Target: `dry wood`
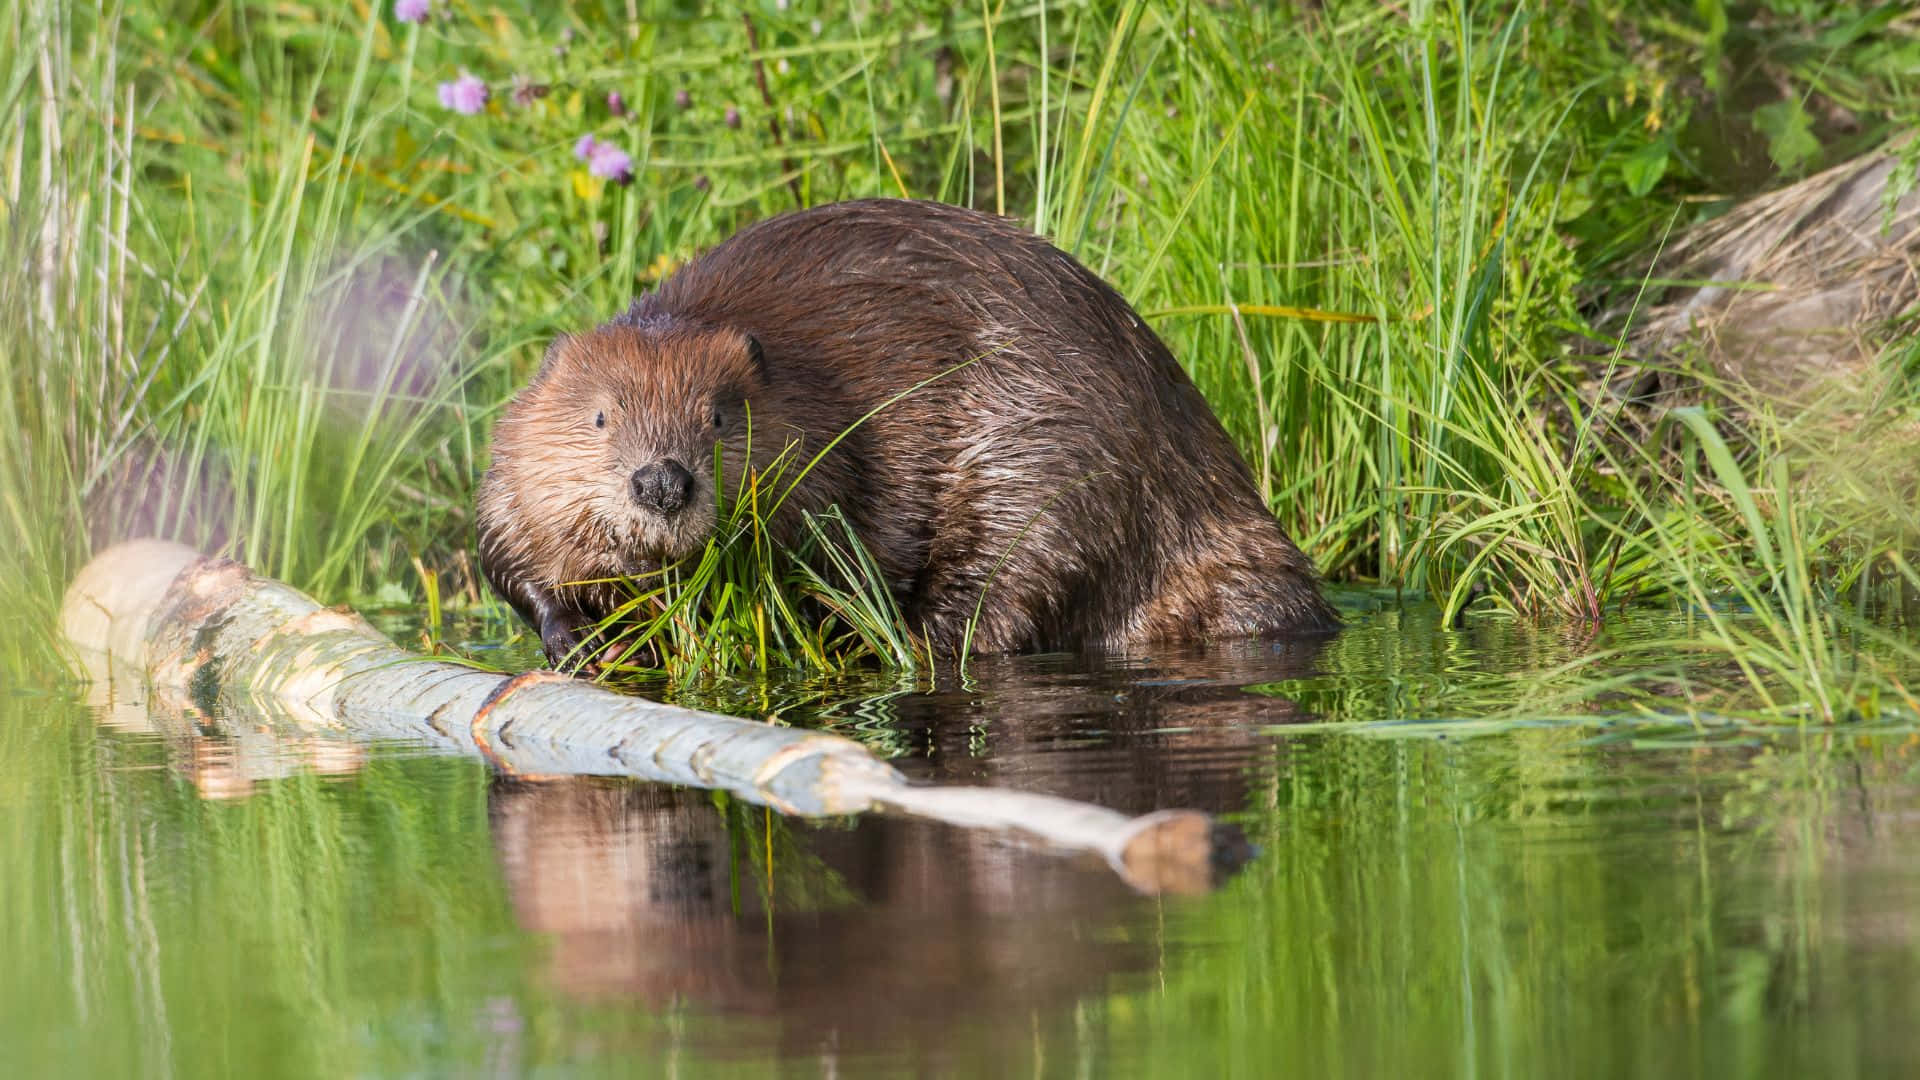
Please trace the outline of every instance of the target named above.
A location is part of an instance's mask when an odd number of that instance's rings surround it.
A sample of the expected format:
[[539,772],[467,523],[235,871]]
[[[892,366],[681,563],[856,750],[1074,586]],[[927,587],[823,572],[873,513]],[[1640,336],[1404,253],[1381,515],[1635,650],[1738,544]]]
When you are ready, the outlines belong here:
[[1694,353],[1723,378],[1771,391],[1803,391],[1823,379],[1855,379],[1873,360],[1889,337],[1889,321],[1911,310],[1920,297],[1920,188],[1890,200],[1889,191],[1911,165],[1909,136],[1789,186],[1748,199],[1724,215],[1688,230],[1664,251],[1651,272],[1655,278],[1696,282],[1669,290],[1658,302],[1635,313],[1628,335],[1634,350],[1644,357]]
[[1212,883],[1214,824],[1203,812],[1174,810],[1138,817],[1055,797],[987,788],[916,786],[856,742],[837,736],[676,707],[616,693],[547,671],[506,676],[406,653],[350,610],[322,607],[300,592],[231,561],[208,558],[175,543],[135,539],[105,550],[84,568],[66,593],[62,633],[98,667],[130,669],[155,687],[183,692],[211,719],[215,702],[307,732],[332,732],[359,740],[405,739],[446,752],[482,755],[499,769],[520,775],[615,775],[721,790],[792,815],[817,816],[879,811],[917,816],[965,827],[997,830],[1056,850],[1097,852],[1132,886],[1148,893],[1204,891]]

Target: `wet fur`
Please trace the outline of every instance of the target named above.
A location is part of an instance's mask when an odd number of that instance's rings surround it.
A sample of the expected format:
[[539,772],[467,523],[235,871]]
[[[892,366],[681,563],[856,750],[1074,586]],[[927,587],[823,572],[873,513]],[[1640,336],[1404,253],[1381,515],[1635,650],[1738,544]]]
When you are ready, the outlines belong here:
[[[932,381],[860,425],[816,466],[774,526],[791,535],[801,510],[839,504],[893,585],[909,621],[940,652],[956,651],[978,604],[977,652],[1324,630],[1337,624],[1308,561],[1270,516],[1225,431],[1162,342],[1112,289],[1066,254],[1006,219],[940,204],[875,199],[821,207],[757,223],[693,261],[604,327],[556,342],[536,376],[501,418],[479,504],[482,561],[491,582],[541,632],[549,651],[607,610],[611,594],[562,583],[643,570],[697,550],[715,521],[711,461],[718,440],[727,484],[740,475],[747,410],[751,410],[755,461],[764,465],[791,438],[809,458],[876,405],[927,379]],[[624,499],[631,471],[662,456],[678,457],[699,478],[695,499],[671,530]],[[716,434],[709,412],[717,403],[726,419]],[[606,430],[592,427],[600,409],[609,410]]]

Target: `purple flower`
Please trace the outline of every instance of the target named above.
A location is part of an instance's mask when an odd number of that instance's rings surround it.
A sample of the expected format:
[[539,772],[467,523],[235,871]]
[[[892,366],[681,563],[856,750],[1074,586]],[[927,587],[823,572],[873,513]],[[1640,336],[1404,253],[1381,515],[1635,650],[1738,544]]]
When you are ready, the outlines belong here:
[[724,115],[724,122],[728,128],[737,129],[741,126],[741,114],[737,107],[730,105],[726,108]]
[[612,91],[607,94],[606,103],[609,112],[616,117],[625,117],[627,110],[623,96],[617,91]]
[[677,108],[683,111],[691,107],[692,101],[691,96],[688,90],[683,88],[676,90],[674,97],[674,102]]
[[472,74],[464,72],[455,81],[438,84],[439,102],[446,108],[464,115],[473,115],[482,112],[489,98],[488,88],[482,80]]
[[627,153],[609,144],[596,143],[587,158],[589,174],[623,184],[630,183],[633,178],[632,160]]
[[585,134],[576,141],[573,152],[576,158],[587,162],[588,170],[591,175],[623,184],[631,182],[633,175],[633,166],[629,155],[611,144],[598,141],[593,134]]
[[425,21],[430,14],[431,0],[394,0],[393,13],[396,19],[403,23],[420,23]]

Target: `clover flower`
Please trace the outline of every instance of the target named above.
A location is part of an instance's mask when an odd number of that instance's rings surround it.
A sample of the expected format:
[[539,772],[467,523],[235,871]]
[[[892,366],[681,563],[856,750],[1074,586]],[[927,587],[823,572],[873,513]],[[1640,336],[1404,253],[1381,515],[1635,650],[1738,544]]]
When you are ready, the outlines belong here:
[[394,0],[392,9],[395,18],[401,23],[420,23],[425,21],[430,14],[431,0]]
[[633,177],[633,166],[629,155],[611,144],[599,142],[591,133],[583,136],[575,143],[574,156],[586,162],[591,175],[622,184],[630,183]]
[[622,95],[617,91],[612,91],[607,94],[606,104],[609,111],[614,117],[624,117],[627,112],[626,104]]
[[602,143],[597,145],[588,160],[588,173],[622,184],[630,183],[633,178],[632,161],[628,154],[611,145]]
[[724,115],[724,121],[727,127],[731,129],[738,129],[741,125],[742,119],[740,111],[737,107],[730,105],[726,108]]
[[439,100],[442,106],[463,115],[474,115],[483,111],[489,98],[489,91],[484,81],[469,73],[463,72],[459,78],[453,81],[440,83],[438,87]]

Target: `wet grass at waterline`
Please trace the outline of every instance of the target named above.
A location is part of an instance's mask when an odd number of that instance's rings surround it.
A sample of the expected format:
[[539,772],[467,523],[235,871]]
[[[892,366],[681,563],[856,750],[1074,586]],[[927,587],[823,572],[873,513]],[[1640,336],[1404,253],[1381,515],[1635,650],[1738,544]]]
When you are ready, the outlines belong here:
[[[1015,213],[1111,280],[1170,342],[1243,450],[1274,511],[1332,579],[1433,597],[1452,615],[1604,626],[1643,606],[1690,613],[1685,637],[1646,657],[1650,673],[1681,652],[1729,665],[1744,704],[1782,721],[1845,720],[1865,701],[1903,702],[1914,638],[1919,344],[1902,331],[1858,379],[1772,401],[1682,357],[1670,374],[1696,388],[1688,414],[1606,389],[1647,364],[1597,328],[1588,298],[1660,288],[1643,273],[1664,240],[1744,195],[1874,146],[1920,117],[1908,72],[1920,54],[1912,22],[1817,2],[1757,19],[1717,3],[1563,9],[1340,3],[1313,8],[1026,3],[951,14],[788,5],[722,19],[641,4],[632,15],[441,3],[423,23],[400,23],[388,5],[166,3],[104,8],[15,0],[0,18],[0,297],[0,559],[4,618],[49,627],[61,587],[98,541],[148,531],[232,554],[331,601],[490,610],[503,633],[524,633],[481,584],[472,560],[472,491],[493,419],[553,333],[602,320],[676,264],[748,222],[803,202],[906,193]],[[741,527],[645,604],[676,684],[777,667],[922,663],[883,592],[836,594]],[[870,581],[841,524],[828,517],[810,535],[841,581]],[[466,70],[491,90],[477,113],[438,91]],[[45,634],[8,636],[23,668],[45,670]],[[607,153],[574,154],[584,135],[625,155],[630,184]]]

